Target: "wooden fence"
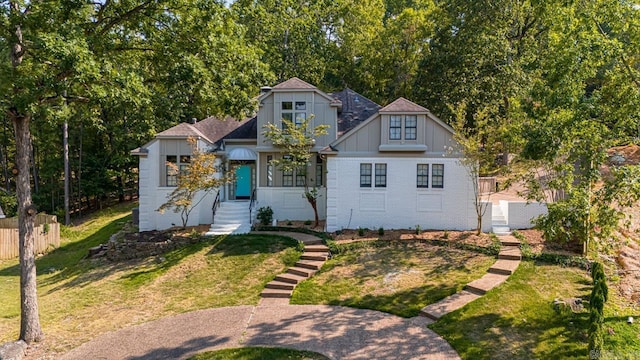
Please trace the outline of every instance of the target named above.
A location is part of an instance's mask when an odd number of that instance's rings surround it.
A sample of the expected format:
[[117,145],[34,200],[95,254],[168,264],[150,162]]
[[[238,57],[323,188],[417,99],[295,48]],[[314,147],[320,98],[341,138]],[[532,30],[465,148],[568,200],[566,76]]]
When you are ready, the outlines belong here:
[[[43,214],[37,214],[34,226],[35,242],[35,250],[36,254],[49,251],[60,246],[60,226],[55,216]],[[14,218],[6,218],[0,219],[0,259],[9,259],[19,257],[19,245],[18,220],[15,216]]]
[[484,194],[497,192],[497,178],[495,177],[480,177],[479,179],[478,177],[479,192],[480,194]]

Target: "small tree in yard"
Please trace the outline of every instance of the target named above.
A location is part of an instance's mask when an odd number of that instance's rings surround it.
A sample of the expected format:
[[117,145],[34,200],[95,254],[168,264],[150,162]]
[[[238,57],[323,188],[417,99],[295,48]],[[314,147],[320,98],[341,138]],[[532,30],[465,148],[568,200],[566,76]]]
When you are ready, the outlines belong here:
[[[190,213],[205,197],[204,195],[194,203],[195,196],[202,191],[206,193],[227,183],[233,180],[231,176],[232,172],[224,172],[221,167],[214,165],[215,159],[215,154],[202,151],[197,147],[197,140],[193,138],[189,138],[188,140],[192,147],[192,155],[189,164],[185,170],[181,171],[175,163],[167,162],[168,170],[173,174],[177,175],[177,187],[167,197],[167,201],[156,210],[162,213],[168,209],[172,209],[176,213],[180,213],[182,224],[182,228],[186,228]],[[223,174],[219,177],[216,177],[217,174]]]
[[483,166],[490,165],[504,167],[507,165],[497,165],[495,160],[499,153],[499,141],[492,141],[492,133],[489,125],[490,113],[487,109],[477,111],[473,117],[475,123],[473,127],[466,126],[466,106],[462,104],[456,107],[451,107],[455,117],[455,121],[452,125],[454,132],[453,138],[456,142],[455,146],[447,149],[448,154],[460,152],[463,156],[458,163],[463,166],[467,172],[472,184],[474,193],[474,206],[477,218],[477,223],[476,234],[482,233],[483,217],[490,203],[490,192],[487,196],[487,201],[482,201],[482,194],[479,183],[479,177],[485,170]]
[[294,171],[299,174],[304,174],[305,178],[304,189],[304,196],[314,211],[315,221],[315,227],[319,226],[319,218],[317,208],[317,201],[319,193],[315,183],[309,188],[309,180],[307,176],[307,171],[312,155],[311,151],[315,144],[316,138],[327,134],[328,125],[319,125],[309,130],[309,124],[313,116],[298,125],[287,119],[282,119],[284,126],[284,130],[274,124],[268,122],[265,126],[264,136],[272,142],[274,146],[278,147],[287,155],[279,159],[272,160],[272,164],[277,167],[282,171]]

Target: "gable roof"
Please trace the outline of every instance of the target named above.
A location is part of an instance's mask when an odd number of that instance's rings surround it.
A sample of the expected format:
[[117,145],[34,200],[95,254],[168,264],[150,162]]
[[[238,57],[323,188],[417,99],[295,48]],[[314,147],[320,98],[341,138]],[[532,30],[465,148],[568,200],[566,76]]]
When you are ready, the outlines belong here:
[[426,115],[426,118],[433,121],[444,128],[444,129],[453,134],[455,132],[453,128],[435,116],[427,109],[406,99],[401,97],[394,101],[390,104],[375,112],[366,119],[360,122],[347,133],[339,137],[329,145],[332,151],[334,146],[340,143],[374,120],[384,113],[401,113],[422,114]]
[[359,124],[367,119],[377,112],[381,107],[381,106],[349,88],[345,88],[344,90],[331,95],[342,103],[342,108],[338,110],[338,137],[354,128]]
[[296,77],[293,77],[289,79],[272,87],[272,89],[317,89],[317,87],[306,82]]
[[228,116],[221,120],[213,115],[193,124],[189,123],[181,123],[157,134],[155,139],[144,145],[131,151],[131,155],[145,156],[149,153],[147,147],[158,139],[185,139],[189,137],[201,138],[212,144],[215,143],[238,128],[256,118],[247,118],[241,121]]
[[157,134],[155,138],[181,138],[194,137],[203,138],[208,141],[211,141],[208,137],[195,127],[191,124],[187,123],[181,123],[172,127]]
[[380,113],[400,112],[405,113],[423,113],[425,114],[429,112],[429,110],[425,108],[402,97],[400,97],[391,103],[381,109],[380,108]]

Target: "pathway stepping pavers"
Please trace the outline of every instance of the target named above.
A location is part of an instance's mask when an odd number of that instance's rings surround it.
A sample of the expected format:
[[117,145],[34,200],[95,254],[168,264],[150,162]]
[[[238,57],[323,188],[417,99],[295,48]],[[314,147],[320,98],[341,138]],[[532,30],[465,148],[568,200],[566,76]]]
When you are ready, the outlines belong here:
[[512,235],[506,235],[502,236],[499,236],[500,241],[502,246],[519,246],[521,243],[517,238]]
[[505,275],[509,275],[513,274],[519,265],[521,261],[517,260],[498,259],[494,264],[494,265],[487,271],[491,273]]
[[420,315],[436,320],[445,315],[462,307],[483,295],[490,290],[505,282],[509,277],[516,270],[520,263],[521,259],[520,240],[509,234],[502,235],[498,234],[502,247],[499,253],[497,261],[492,266],[484,276],[467,284],[463,290],[455,294],[443,299],[436,303],[428,305],[421,310]]
[[467,284],[464,289],[471,292],[475,293],[479,295],[483,295],[490,290],[501,284],[507,280],[509,276],[500,274],[488,273],[478,279],[473,281]]
[[511,246],[507,247],[503,247],[500,251],[498,257],[498,259],[511,260],[521,260],[521,251],[519,247]]
[[480,295],[464,290],[445,298],[438,302],[427,306],[420,311],[420,315],[427,317],[433,320],[437,320],[441,317],[464,306],[480,297]]
[[282,232],[260,231],[255,233],[257,233],[287,236],[303,242],[305,246],[299,261],[296,262],[294,267],[288,268],[286,272],[275,277],[275,279],[267,284],[261,294],[262,299],[268,298],[289,299],[291,296],[296,285],[300,282],[314,275],[320,269],[330,256],[328,247],[322,243],[321,239],[315,236],[308,234],[293,232]]

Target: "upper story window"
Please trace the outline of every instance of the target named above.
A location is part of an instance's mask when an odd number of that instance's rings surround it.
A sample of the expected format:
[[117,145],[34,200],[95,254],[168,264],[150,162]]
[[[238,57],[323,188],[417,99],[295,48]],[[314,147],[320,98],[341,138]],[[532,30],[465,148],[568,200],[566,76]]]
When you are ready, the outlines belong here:
[[[305,122],[307,117],[306,110],[306,102],[302,102],[298,101],[294,102],[289,101],[282,102],[281,109],[281,118],[294,123],[296,126],[300,126]],[[282,121],[282,128],[286,130],[286,124]]]
[[416,140],[417,138],[417,116],[415,115],[407,115],[405,118],[405,140]]
[[390,118],[389,135],[389,139],[392,140],[401,140],[402,136],[402,117],[398,115],[391,115]]
[[389,122],[389,140],[417,140],[417,115],[390,115]]

